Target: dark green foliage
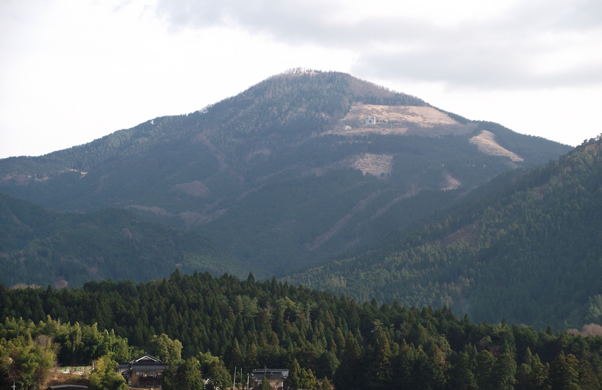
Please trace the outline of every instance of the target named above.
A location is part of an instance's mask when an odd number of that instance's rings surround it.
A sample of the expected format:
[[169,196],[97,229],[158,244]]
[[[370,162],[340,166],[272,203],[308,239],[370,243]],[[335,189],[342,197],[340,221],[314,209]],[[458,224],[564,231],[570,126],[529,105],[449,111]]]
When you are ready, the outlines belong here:
[[261,383],[260,389],[263,390],[273,390],[273,389],[269,382],[266,378],[264,378]]
[[149,352],[163,361],[167,363],[171,363],[178,364],[181,360],[182,343],[178,340],[172,340],[164,333],[160,335],[152,335],[149,342],[148,347]]
[[[438,212],[411,228],[367,248],[336,259],[287,278],[289,282],[349,295],[361,301],[372,299],[389,303],[395,300],[404,305],[442,307],[446,305],[479,320],[496,321],[503,317],[512,322],[532,324],[539,330],[550,324],[557,328],[579,327],[592,322],[602,325],[602,278],[602,196],[602,140],[590,140],[560,159],[539,168],[502,175],[470,195],[468,199],[443,212]],[[534,336],[529,334],[520,334],[522,342]]]
[[116,370],[118,363],[111,359],[111,355],[105,355],[96,361],[94,370],[90,376],[90,388],[94,390],[125,390],[127,387],[124,377],[118,372]]
[[[134,347],[143,348],[151,339],[157,345],[182,343],[182,357],[187,360],[176,371],[173,363],[163,376],[164,388],[199,388],[201,375],[209,380],[208,388],[229,388],[232,384],[232,372],[227,369],[237,359],[244,362],[243,379],[254,367],[288,368],[292,372],[286,386],[301,389],[324,389],[329,386],[324,377],[332,377],[335,388],[380,390],[387,389],[547,389],[563,388],[598,389],[602,369],[602,337],[585,337],[564,332],[556,334],[536,331],[531,327],[508,325],[504,320],[500,324],[472,323],[466,316],[459,320],[450,309],[405,308],[398,304],[379,306],[375,301],[360,305],[351,299],[274,281],[257,282],[251,278],[243,281],[228,275],[216,279],[209,274],[181,275],[175,272],[170,279],[132,285],[125,282],[88,283],[83,288],[70,290],[36,289],[8,290],[0,286],[0,316],[24,315],[28,320],[7,319],[0,327],[1,346],[17,338],[31,340],[30,345],[41,345],[44,335],[53,337],[60,349],[59,364],[65,364],[73,358],[83,362],[113,353],[127,359],[138,353],[121,337],[127,337]],[[59,321],[46,318],[36,319],[34,312],[27,312],[25,303],[38,300],[43,309],[66,313]],[[94,318],[95,314],[110,315],[111,332],[85,322],[107,323],[106,318]],[[107,310],[99,313],[89,311],[98,302],[106,304]],[[6,362],[7,350],[0,348],[0,362]],[[237,324],[242,324],[241,336],[235,336]],[[133,342],[137,333],[142,334],[140,345]],[[340,348],[340,360],[335,356]]]
[[203,390],[203,380],[201,372],[201,368],[200,364],[196,358],[191,357],[184,362],[178,369],[178,376],[180,377],[179,384],[176,388],[186,390]]
[[91,214],[57,213],[27,202],[0,193],[0,282],[6,285],[25,284],[78,287],[90,280],[107,279],[141,281],[169,276],[177,266],[182,272],[207,271],[218,274],[228,271],[243,276],[247,269],[232,256],[217,248],[206,239],[195,233],[179,231],[160,224],[150,223],[130,211],[113,209],[99,211]]

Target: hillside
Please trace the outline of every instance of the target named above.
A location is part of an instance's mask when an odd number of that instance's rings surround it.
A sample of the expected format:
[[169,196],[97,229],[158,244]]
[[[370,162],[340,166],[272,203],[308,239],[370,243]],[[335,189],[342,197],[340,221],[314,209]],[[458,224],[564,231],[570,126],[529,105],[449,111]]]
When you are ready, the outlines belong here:
[[86,281],[107,279],[140,281],[160,278],[170,275],[177,267],[188,274],[198,270],[221,274],[227,271],[239,275],[244,275],[249,271],[231,255],[224,252],[196,233],[179,231],[163,225],[148,222],[128,210],[109,209],[87,214],[61,213],[48,210],[36,205],[0,193],[0,283],[9,286],[19,284],[64,287],[81,287]]
[[311,287],[349,295],[360,300],[371,299],[374,295],[379,301],[391,302],[395,299],[405,305],[446,305],[477,320],[495,321],[503,316],[510,322],[530,324],[540,328],[550,324],[561,327],[580,326],[590,323],[602,324],[602,235],[602,142],[599,138],[585,143],[558,160],[531,170],[503,175],[473,193],[470,199],[444,212],[439,212],[408,231],[396,234],[366,250],[362,250],[292,276],[287,280]]
[[544,163],[567,152],[571,148],[540,138],[520,135],[494,123],[469,120],[440,110],[415,97],[391,91],[345,74],[332,72],[303,72],[274,76],[235,96],[188,115],[154,118],[131,129],[119,131],[84,145],[38,157],[23,157],[0,160],[0,190],[56,210],[86,212],[109,208],[128,208],[156,222],[201,233],[218,245],[228,249],[251,269],[280,275],[303,266],[310,265],[384,237],[391,232],[452,203],[480,184],[505,171]]

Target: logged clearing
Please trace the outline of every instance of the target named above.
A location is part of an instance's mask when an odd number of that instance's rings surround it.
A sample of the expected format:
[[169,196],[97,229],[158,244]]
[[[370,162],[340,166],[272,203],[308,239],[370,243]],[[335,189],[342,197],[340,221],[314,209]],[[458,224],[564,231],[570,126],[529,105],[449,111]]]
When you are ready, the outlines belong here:
[[172,188],[172,191],[183,193],[190,196],[195,197],[204,197],[209,196],[211,192],[209,188],[204,184],[198,181],[194,181],[189,183],[184,183],[176,185]]
[[373,116],[378,122],[382,121],[393,122],[409,122],[417,124],[422,127],[432,127],[435,125],[448,125],[457,124],[459,123],[447,115],[431,107],[419,106],[392,106],[364,104],[354,104],[349,112],[343,120],[358,120],[364,123],[364,118],[368,116]]
[[358,158],[355,162],[351,165],[353,169],[361,170],[364,175],[369,174],[381,178],[390,175],[392,170],[393,162],[393,155],[383,154],[385,155],[379,155],[366,153]]
[[460,187],[461,183],[460,181],[453,177],[448,173],[447,174],[446,172],[444,181],[441,183],[440,188],[441,190],[445,191],[457,189],[459,187]]
[[480,134],[471,138],[469,142],[476,145],[479,151],[485,154],[496,156],[502,156],[510,158],[513,162],[520,162],[525,161],[521,157],[499,145],[495,140],[495,134],[484,129]]
[[[349,112],[334,129],[325,133],[349,136],[368,134],[439,136],[449,134],[466,134],[474,129],[474,125],[462,125],[448,115],[432,107],[420,106],[399,106],[377,105],[356,103],[351,108]],[[367,118],[374,118],[373,123],[367,123]]]

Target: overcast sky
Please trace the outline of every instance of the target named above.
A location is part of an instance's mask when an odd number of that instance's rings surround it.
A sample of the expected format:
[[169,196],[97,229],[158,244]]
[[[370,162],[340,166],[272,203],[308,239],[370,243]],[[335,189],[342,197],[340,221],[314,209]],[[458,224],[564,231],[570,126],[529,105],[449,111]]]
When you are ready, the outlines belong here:
[[86,142],[159,116],[188,113],[239,93],[268,77],[294,67],[347,72],[355,76],[421,98],[435,106],[473,119],[492,120],[521,133],[536,135],[574,146],[601,133],[600,118],[602,111],[602,1],[598,0],[455,0],[388,1],[322,0],[126,0],[0,0],[0,158],[18,155],[39,155]]

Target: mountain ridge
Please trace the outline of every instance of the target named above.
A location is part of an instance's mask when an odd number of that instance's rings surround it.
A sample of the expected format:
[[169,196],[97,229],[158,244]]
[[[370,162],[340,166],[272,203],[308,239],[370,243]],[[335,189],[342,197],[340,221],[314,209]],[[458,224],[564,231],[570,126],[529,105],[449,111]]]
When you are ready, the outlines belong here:
[[[56,210],[86,212],[112,207],[133,209],[151,220],[175,227],[197,231],[233,253],[252,269],[276,274],[319,261],[379,238],[393,229],[403,228],[413,221],[450,204],[481,183],[507,170],[544,163],[568,151],[569,147],[539,138],[520,135],[496,124],[451,116],[416,97],[394,92],[335,71],[278,75],[265,80],[237,95],[188,115],[155,118],[130,129],[117,132],[88,144],[36,158],[0,159],[0,190]],[[490,132],[494,143],[524,161],[484,153],[468,141],[484,131]]]

